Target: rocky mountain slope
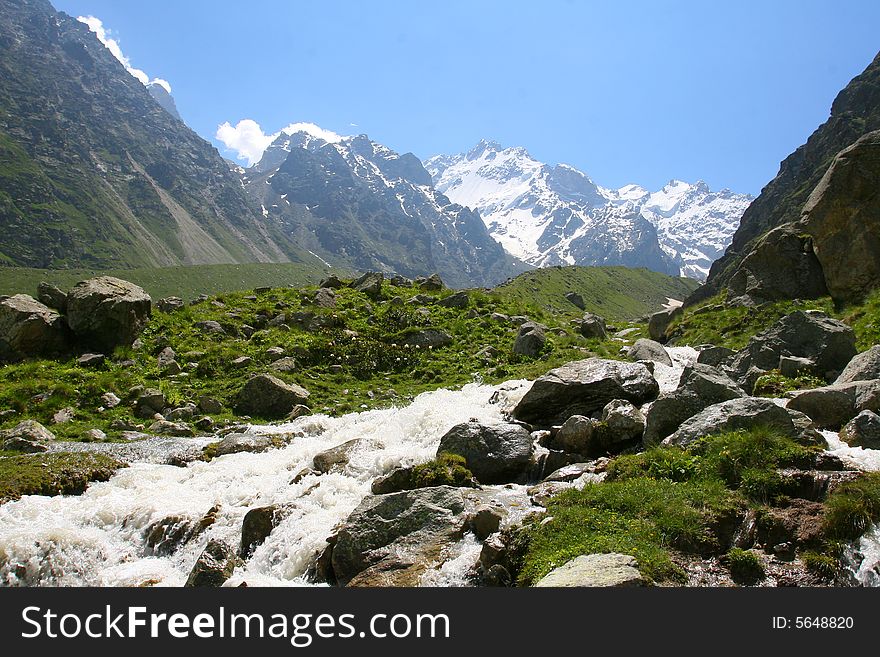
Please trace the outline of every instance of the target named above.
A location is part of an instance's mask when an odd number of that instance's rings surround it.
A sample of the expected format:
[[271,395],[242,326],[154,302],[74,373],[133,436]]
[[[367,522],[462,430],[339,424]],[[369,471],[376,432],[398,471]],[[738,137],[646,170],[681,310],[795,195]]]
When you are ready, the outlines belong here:
[[283,131],[265,152],[260,162],[242,173],[245,190],[259,203],[266,218],[281,223],[290,235],[317,255],[357,269],[368,269],[414,276],[436,271],[454,287],[494,284],[528,268],[511,256],[490,236],[477,213],[453,202],[433,187],[430,175],[412,153],[401,155],[369,139],[366,135],[343,137],[321,130],[304,128],[290,134]]
[[83,23],[53,9],[48,0],[0,0],[0,260],[1,264],[37,267],[117,267],[265,261],[309,260],[272,220],[262,216],[215,149],[158,105],[147,88],[129,74]]
[[454,201],[479,211],[491,233],[511,253],[537,267],[562,264],[644,266],[656,271],[705,279],[711,264],[725,249],[751,197],[726,190],[713,193],[703,181],[692,184],[674,180],[655,193],[633,184],[616,190],[600,187],[585,174],[567,165],[550,166],[534,159],[524,148],[505,148],[494,142],[482,141],[467,154],[434,156],[425,162],[437,188]]
[[[804,144],[782,162],[779,172],[747,210],[726,254],[712,266],[707,285],[693,300],[702,299],[728,287],[734,297],[748,295],[754,299],[819,297],[831,291],[836,301],[854,301],[880,282],[876,258],[878,186],[877,139],[866,135],[880,129],[880,57],[879,53],[865,71],[851,81],[833,102],[829,119],[814,132]],[[832,272],[835,268],[840,275],[849,276],[854,269],[862,272],[861,281],[841,283]],[[853,247],[860,256],[855,259],[850,257]]]

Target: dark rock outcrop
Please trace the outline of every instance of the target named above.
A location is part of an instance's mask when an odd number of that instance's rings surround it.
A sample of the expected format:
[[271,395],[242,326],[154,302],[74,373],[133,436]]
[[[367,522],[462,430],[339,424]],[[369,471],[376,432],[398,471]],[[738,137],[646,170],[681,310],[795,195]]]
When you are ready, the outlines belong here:
[[63,318],[55,311],[27,295],[19,294],[0,300],[0,361],[15,361],[30,357],[47,356],[56,356],[65,352],[69,347],[69,332]]
[[285,418],[296,405],[306,403],[310,394],[303,388],[294,384],[288,384],[274,376],[267,374],[259,374],[249,379],[237,396],[235,407],[236,413],[275,419]]

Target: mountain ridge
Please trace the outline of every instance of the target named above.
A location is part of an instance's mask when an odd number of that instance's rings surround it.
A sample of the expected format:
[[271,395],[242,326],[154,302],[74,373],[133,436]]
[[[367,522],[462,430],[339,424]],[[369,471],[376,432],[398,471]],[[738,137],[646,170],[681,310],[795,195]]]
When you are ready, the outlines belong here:
[[484,139],[465,154],[433,156],[424,162],[438,189],[458,203],[479,210],[491,234],[516,256],[535,266],[562,264],[617,264],[648,267],[661,272],[705,279],[712,261],[722,253],[751,197],[725,189],[713,193],[702,180],[692,185],[674,180],[657,193],[634,184],[615,190],[598,186],[588,175],[567,164],[548,165],[533,158],[524,147],[505,148],[497,142]]

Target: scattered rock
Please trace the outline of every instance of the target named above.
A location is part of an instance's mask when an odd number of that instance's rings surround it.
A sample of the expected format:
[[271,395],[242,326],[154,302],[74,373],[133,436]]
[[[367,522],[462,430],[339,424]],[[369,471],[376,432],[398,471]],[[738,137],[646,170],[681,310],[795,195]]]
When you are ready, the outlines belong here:
[[93,428],[85,432],[82,439],[83,442],[103,442],[107,440],[107,436],[106,433],[99,429]]
[[542,352],[546,344],[547,340],[544,330],[540,325],[531,322],[527,322],[521,326],[518,334],[513,346],[513,351],[515,354],[527,357],[536,357]]
[[281,347],[271,347],[264,351],[269,361],[274,362],[284,357],[286,353],[285,349]]
[[337,446],[319,453],[313,459],[313,468],[319,472],[324,474],[332,472],[342,471],[349,462],[353,453],[370,442],[363,439],[354,439]]
[[59,313],[64,314],[67,309],[67,294],[55,285],[46,282],[42,282],[38,284],[37,293],[37,298],[39,302],[50,308],[58,311]]
[[637,560],[629,555],[613,553],[581,555],[552,571],[536,583],[535,587],[627,587],[644,586],[646,583],[639,570]]
[[648,323],[648,331],[651,339],[662,343],[668,340],[667,332],[669,324],[683,312],[681,307],[673,309],[660,311],[650,315]]
[[368,272],[348,285],[355,290],[362,293],[374,300],[378,300],[381,296],[382,284],[384,280],[384,274],[376,272]]
[[223,413],[223,405],[217,400],[207,395],[201,395],[197,401],[197,408],[203,413],[216,415]]
[[627,353],[627,357],[633,361],[640,361],[645,360],[663,364],[672,368],[673,363],[668,353],[663,345],[655,341],[646,339],[638,339],[632,346]]
[[303,388],[294,384],[288,384],[269,374],[260,374],[250,378],[239,393],[236,399],[235,409],[238,414],[242,414],[273,419],[279,419],[287,416],[296,405],[306,403],[310,394]]
[[863,410],[880,411],[880,380],[860,380],[849,383],[837,384],[795,392],[788,404],[789,409],[799,411],[810,417],[820,428],[833,429],[839,428]]
[[846,424],[840,431],[840,439],[849,445],[855,447],[859,447],[870,449],[880,450],[880,416],[869,410],[864,410]]
[[646,419],[646,424],[643,442],[647,446],[654,446],[670,435],[684,422],[709,406],[733,399],[745,397],[745,392],[733,381],[719,370],[704,364],[696,363],[686,365],[682,373],[678,388],[674,391],[662,393],[656,400],[643,409]]
[[111,353],[116,346],[129,346],[137,338],[151,314],[151,297],[140,287],[124,280],[107,276],[101,276],[78,283],[69,293],[66,319],[69,327],[78,338],[86,343]]
[[212,320],[200,321],[195,323],[194,326],[203,332],[208,334],[225,335],[226,333],[225,329],[216,321]]
[[820,377],[832,374],[831,381],[839,374],[856,354],[854,332],[849,326],[818,311],[797,311],[781,319],[765,331],[751,338],[747,346],[724,363],[724,369],[750,393],[758,376],[778,367],[782,356],[793,356],[812,360]]
[[332,554],[332,569],[340,586],[417,586],[422,574],[442,557],[444,549],[463,535],[465,501],[460,489],[442,486],[366,497],[344,523],[338,534]]
[[315,293],[313,300],[314,304],[319,307],[331,309],[336,307],[337,302],[336,297],[336,293],[330,288],[320,288]]
[[565,299],[567,300],[581,310],[585,310],[585,303],[583,297],[579,294],[575,292],[569,292],[565,294]]
[[69,333],[62,317],[58,313],[27,295],[19,294],[3,299],[0,303],[0,361],[16,361],[26,358],[41,356],[51,357],[64,353],[69,348]]
[[33,453],[48,451],[48,443],[55,441],[55,435],[41,424],[33,420],[24,420],[11,429],[0,431],[0,446],[6,450],[19,451]]
[[294,406],[286,418],[289,422],[303,416],[308,416],[312,414],[312,410],[307,406],[300,404]]
[[156,389],[143,389],[138,393],[134,403],[134,413],[137,418],[148,419],[159,413],[161,414],[165,407],[166,401],[163,393]]
[[457,454],[465,458],[466,466],[481,483],[488,484],[505,483],[517,481],[525,477],[532,466],[533,447],[531,435],[524,427],[516,424],[499,424],[488,426],[473,421],[457,425],[451,429],[441,438],[437,454],[448,453]]
[[167,435],[179,437],[193,437],[195,434],[192,428],[186,424],[181,422],[173,422],[166,420],[158,420],[149,427],[149,431],[153,434],[160,435]]
[[435,329],[424,329],[410,334],[404,339],[404,344],[411,345],[421,348],[433,348],[431,349],[441,348],[452,344],[453,338],[448,333]]
[[561,450],[567,453],[586,454],[590,449],[596,429],[596,424],[588,417],[580,415],[572,415],[564,422],[550,442],[550,447]]
[[437,302],[438,306],[461,309],[467,308],[470,303],[470,296],[468,292],[464,291],[460,291],[449,296]]
[[416,278],[415,283],[420,288],[427,291],[438,291],[443,289],[444,285],[440,277],[436,272],[427,278],[421,277]]
[[238,369],[243,369],[248,367],[253,363],[253,359],[248,356],[239,356],[230,362],[231,367]]
[[778,368],[781,374],[786,377],[793,378],[803,375],[813,373],[816,369],[816,364],[813,359],[791,356],[781,356],[779,362]]
[[645,428],[645,418],[641,411],[630,402],[625,400],[613,400],[603,408],[602,417],[603,430],[610,434],[605,442],[613,444],[627,443],[636,440],[641,441]]
[[788,410],[765,398],[745,397],[730,400],[710,406],[683,423],[677,431],[663,441],[664,445],[686,446],[700,438],[721,432],[752,429],[759,426],[776,428],[790,438],[797,439],[801,437],[802,430],[797,426]]
[[579,331],[582,336],[589,339],[599,339],[603,340],[607,338],[607,331],[605,319],[598,315],[591,313],[585,313],[579,323]]
[[179,310],[185,306],[185,302],[180,298],[175,296],[171,296],[160,299],[156,304],[159,311],[170,314]]
[[319,283],[319,288],[339,289],[344,287],[344,283],[335,275],[331,275],[323,280]]
[[875,345],[870,349],[857,355],[849,362],[835,382],[836,384],[849,383],[860,380],[865,380],[880,379],[880,345]]
[[700,347],[697,363],[707,365],[713,367],[718,367],[723,362],[735,354],[735,351],[726,347],[710,345]]
[[246,560],[257,547],[261,545],[269,536],[274,529],[278,525],[289,510],[286,506],[277,504],[268,506],[250,509],[245,515],[242,523],[241,540],[239,555]]
[[243,453],[260,453],[283,446],[285,442],[281,437],[269,435],[234,432],[226,435],[218,442],[207,446],[204,451],[214,457],[218,457],[230,454]]
[[112,392],[108,392],[101,395],[101,403],[104,408],[109,409],[115,408],[117,406],[121,403],[121,399],[117,395]]
[[197,560],[186,582],[185,587],[219,587],[231,577],[236,567],[242,564],[232,547],[225,543],[216,539],[211,539]]
[[470,526],[478,540],[482,541],[492,534],[498,531],[504,516],[503,511],[488,506],[479,507],[470,520]]
[[513,416],[518,420],[540,426],[551,426],[561,424],[572,415],[590,415],[601,410],[609,402],[616,399],[625,399],[638,405],[653,400],[659,392],[659,386],[645,365],[595,358],[565,364],[538,378],[513,411]]

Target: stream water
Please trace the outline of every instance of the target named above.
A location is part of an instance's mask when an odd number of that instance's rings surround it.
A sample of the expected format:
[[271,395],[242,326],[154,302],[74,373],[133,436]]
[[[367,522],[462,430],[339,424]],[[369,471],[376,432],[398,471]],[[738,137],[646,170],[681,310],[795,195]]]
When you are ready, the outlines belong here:
[[[472,419],[487,423],[499,422],[530,386],[527,381],[512,381],[494,387],[474,383],[457,390],[439,390],[421,395],[405,407],[355,413],[336,418],[320,415],[305,417],[288,424],[250,427],[251,433],[295,435],[287,447],[262,453],[238,453],[180,467],[162,464],[170,453],[201,448],[207,439],[151,439],[123,446],[84,444],[73,449],[113,450],[132,463],[105,482],[92,484],[82,496],[29,496],[0,506],[0,585],[89,586],[182,586],[208,539],[216,538],[238,546],[244,514],[252,508],[276,504],[288,505],[290,512],[226,584],[230,586],[305,586],[304,572],[330,535],[370,491],[371,480],[397,466],[421,463],[433,458],[442,435],[454,425]],[[422,584],[428,586],[467,586],[469,574],[477,560],[481,545],[471,533],[449,548],[443,562],[423,575]],[[873,530],[850,553],[850,569],[863,585],[880,585],[880,530]],[[356,438],[365,439],[342,472],[295,477],[310,466],[315,454]],[[523,485],[485,488],[486,501],[505,507],[508,522],[518,522],[524,514],[533,511]],[[149,538],[157,526],[168,534],[194,526],[210,512],[216,518],[209,527],[168,554],[158,553]],[[847,447],[834,433],[826,432],[831,452],[865,470],[880,470],[880,451]],[[684,347],[669,349],[674,366],[656,365],[655,374],[663,391],[675,389],[684,365],[697,357],[697,351]]]

